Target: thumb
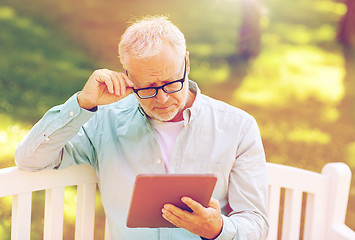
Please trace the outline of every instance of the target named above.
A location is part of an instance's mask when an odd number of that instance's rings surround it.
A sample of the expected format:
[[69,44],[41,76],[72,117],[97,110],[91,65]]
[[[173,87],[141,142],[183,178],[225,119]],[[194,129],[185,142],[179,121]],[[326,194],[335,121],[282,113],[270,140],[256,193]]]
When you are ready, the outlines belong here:
[[127,97],[131,92],[132,94],[133,88],[132,87],[128,87],[127,85],[126,90],[124,95],[120,97],[121,99]]
[[208,205],[208,207],[210,207],[216,209],[220,211],[220,204],[218,200],[213,198],[212,197]]
[[134,84],[128,76],[129,75],[125,75],[123,74],[124,79],[127,86],[133,88],[134,86]]

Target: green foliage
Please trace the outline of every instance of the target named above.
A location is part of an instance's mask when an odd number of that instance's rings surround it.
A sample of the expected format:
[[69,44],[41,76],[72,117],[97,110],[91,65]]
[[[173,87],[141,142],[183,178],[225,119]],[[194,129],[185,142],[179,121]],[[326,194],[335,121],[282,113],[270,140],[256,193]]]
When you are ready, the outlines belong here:
[[13,8],[9,7],[0,7],[0,27],[1,31],[0,40],[0,50],[1,54],[0,63],[0,111],[20,119],[33,122],[43,115],[50,107],[62,102],[75,92],[81,89],[90,74],[93,67],[91,62],[88,61],[86,56],[69,43],[65,38],[55,33],[54,29],[51,29],[37,22],[33,19],[19,16]]
[[339,103],[344,95],[344,86],[343,82],[344,76],[344,64],[341,52],[333,53],[328,52],[315,46],[296,46],[280,44],[277,47],[264,50],[252,64],[240,88],[235,91],[235,101],[250,103],[264,107],[285,107],[292,99],[300,102],[308,101],[311,97],[326,104],[335,105]]
[[4,198],[0,198],[0,206],[0,233],[1,239],[10,239],[11,225],[11,211],[12,201],[12,197],[2,197]]
[[[28,122],[32,123],[39,119],[49,108],[63,102],[76,91],[80,90],[91,73],[93,66],[88,57],[52,28],[38,22],[34,19],[21,16],[11,7],[0,6],[0,27],[1,31],[0,38],[0,128],[0,168],[14,166],[13,157],[16,146],[25,135],[31,127]],[[42,238],[43,220],[43,211],[43,195],[35,193],[33,199],[33,222],[31,234],[33,239],[38,239]],[[11,198],[0,198],[0,207],[0,233],[1,239],[10,239]]]
[[30,124],[25,124],[21,121],[15,120],[9,116],[4,114],[0,114],[0,168],[8,167],[14,165],[13,157],[15,149],[17,145],[20,141],[27,133],[30,128]]
[[278,0],[265,0],[265,5],[269,11],[267,15],[273,23],[279,23],[290,24],[290,30],[292,30],[292,25],[300,25],[315,29],[326,23],[334,25],[337,23],[330,21],[339,19],[345,12],[346,8],[343,3],[339,1],[325,0],[313,0],[315,1],[301,0],[295,1],[291,3],[286,1]]

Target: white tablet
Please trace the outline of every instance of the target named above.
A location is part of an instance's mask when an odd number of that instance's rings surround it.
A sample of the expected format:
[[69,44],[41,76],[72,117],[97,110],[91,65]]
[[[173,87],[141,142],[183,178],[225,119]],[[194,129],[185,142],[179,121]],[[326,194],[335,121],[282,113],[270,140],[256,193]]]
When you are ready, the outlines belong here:
[[180,199],[185,196],[189,197],[198,202],[205,207],[207,207],[210,200],[218,178],[212,174],[142,174],[137,176],[134,187],[127,219],[127,227],[134,228],[140,227],[149,228],[168,227],[170,228],[175,226],[163,218],[161,210],[165,204],[170,203],[182,209],[192,211]]

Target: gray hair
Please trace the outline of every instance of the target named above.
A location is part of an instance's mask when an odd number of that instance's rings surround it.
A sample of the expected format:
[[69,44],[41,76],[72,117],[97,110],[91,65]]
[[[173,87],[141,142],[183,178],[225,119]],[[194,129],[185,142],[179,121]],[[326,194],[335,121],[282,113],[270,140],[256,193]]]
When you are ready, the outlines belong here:
[[174,24],[165,17],[161,16],[150,16],[137,21],[128,27],[122,36],[119,45],[119,56],[122,66],[127,69],[130,56],[137,59],[141,59],[153,57],[160,53],[163,43],[166,42],[170,44],[176,51],[179,56],[183,57],[186,53],[186,44],[184,35]]

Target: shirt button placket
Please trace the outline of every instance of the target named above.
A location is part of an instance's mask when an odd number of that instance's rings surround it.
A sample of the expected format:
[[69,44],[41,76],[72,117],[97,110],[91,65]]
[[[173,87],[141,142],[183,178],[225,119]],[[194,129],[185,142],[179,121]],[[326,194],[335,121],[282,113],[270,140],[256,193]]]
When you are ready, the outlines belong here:
[[156,168],[159,173],[165,173],[165,168],[164,161],[159,158],[155,160]]

